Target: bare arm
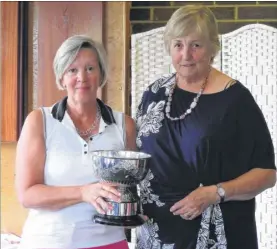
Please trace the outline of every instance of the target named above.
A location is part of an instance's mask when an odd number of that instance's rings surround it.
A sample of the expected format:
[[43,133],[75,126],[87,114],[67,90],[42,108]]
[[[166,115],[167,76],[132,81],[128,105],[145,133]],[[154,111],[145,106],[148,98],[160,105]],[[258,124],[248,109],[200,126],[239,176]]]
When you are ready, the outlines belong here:
[[81,202],[81,194],[80,187],[57,187],[45,186],[44,181],[45,147],[42,115],[41,110],[36,110],[30,113],[25,122],[18,142],[16,156],[16,189],[19,200],[22,205],[27,208],[37,208],[58,209]]
[[130,117],[126,115],[125,116],[126,137],[126,149],[135,151],[137,150],[136,141],[136,128],[135,121]]
[[248,200],[253,198],[265,190],[274,186],[276,182],[276,170],[272,169],[267,169],[255,168],[233,180],[226,182],[222,183],[223,189],[224,187],[226,196],[225,201],[238,200],[238,201],[243,200]]
[[24,125],[18,142],[16,156],[16,179],[15,179],[17,195],[20,202],[25,208],[39,208],[51,210],[58,210],[66,207],[75,204],[85,201],[90,203],[99,208],[99,204],[95,201],[98,196],[109,196],[114,198],[109,191],[115,191],[108,186],[104,190],[102,185],[98,183],[81,186],[60,187],[48,186],[44,184],[45,148],[45,143],[44,139],[42,114],[40,110],[36,110],[28,115]]
[[[235,179],[222,183],[222,186],[225,190],[225,201],[238,201],[249,200],[253,198],[268,188],[273,187],[276,182],[276,170],[268,169],[255,168],[240,176]],[[183,218],[188,219],[192,219],[200,215],[208,206],[212,204],[216,204],[220,199],[217,193],[217,189],[215,185],[200,187],[193,191],[186,197],[172,206],[170,210],[175,215],[183,215]]]

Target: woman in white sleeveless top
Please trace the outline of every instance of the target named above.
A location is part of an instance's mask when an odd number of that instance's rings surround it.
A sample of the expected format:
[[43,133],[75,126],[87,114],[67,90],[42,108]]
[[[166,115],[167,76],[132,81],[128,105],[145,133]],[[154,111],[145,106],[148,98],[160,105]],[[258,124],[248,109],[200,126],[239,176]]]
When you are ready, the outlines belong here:
[[82,248],[123,249],[128,248],[123,228],[102,225],[94,223],[91,217],[98,212],[104,214],[107,209],[112,208],[104,201],[104,197],[120,202],[120,193],[112,186],[98,181],[93,173],[89,155],[89,151],[100,150],[135,150],[135,127],[134,122],[131,118],[113,110],[97,98],[97,89],[105,84],[107,77],[107,64],[104,50],[102,46],[86,36],[73,36],[66,40],[57,51],[54,61],[54,70],[58,88],[67,91],[67,97],[58,102],[51,107],[46,107],[31,112],[26,119],[18,144],[16,158],[16,187],[19,200],[22,205],[30,210],[28,217],[23,228],[22,239],[20,248],[37,249],[73,249]]

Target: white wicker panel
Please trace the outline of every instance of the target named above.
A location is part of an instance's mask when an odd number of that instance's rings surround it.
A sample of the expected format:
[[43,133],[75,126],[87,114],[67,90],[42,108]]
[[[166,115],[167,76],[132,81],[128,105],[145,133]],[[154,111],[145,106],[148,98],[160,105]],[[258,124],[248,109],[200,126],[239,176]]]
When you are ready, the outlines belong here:
[[[277,30],[269,26],[258,24],[252,24],[243,27],[233,32],[226,34],[220,36],[221,45],[222,49],[215,59],[213,66],[227,74],[239,80],[249,88],[264,113],[274,144],[277,165],[277,157],[276,153],[277,147]],[[162,74],[169,73],[174,71],[170,59],[165,52],[163,42],[163,36],[164,26],[163,27],[139,34],[132,35],[132,86],[132,116],[134,116],[143,92],[147,86]],[[259,244],[259,249],[277,249],[277,187],[275,187],[266,191],[257,197],[257,208],[256,213]],[[134,231],[132,231],[132,242],[135,238]]]
[[[222,35],[222,71],[227,74],[239,80],[249,88],[264,114],[266,120],[272,137],[275,148],[275,156],[277,156],[277,29],[260,24],[248,25],[228,34]],[[259,241],[259,249],[277,249],[277,186],[268,190],[256,197],[257,203],[256,216]],[[277,163],[277,159],[274,161]]]
[[157,77],[159,77],[166,66],[167,66],[170,71],[170,58],[166,55],[163,43],[163,38],[164,26],[153,30],[138,34],[132,35],[132,43],[131,54],[132,62],[131,60],[132,70],[131,69],[132,77],[131,83],[132,107],[132,116],[134,116],[137,107],[141,98],[143,92],[150,83]]

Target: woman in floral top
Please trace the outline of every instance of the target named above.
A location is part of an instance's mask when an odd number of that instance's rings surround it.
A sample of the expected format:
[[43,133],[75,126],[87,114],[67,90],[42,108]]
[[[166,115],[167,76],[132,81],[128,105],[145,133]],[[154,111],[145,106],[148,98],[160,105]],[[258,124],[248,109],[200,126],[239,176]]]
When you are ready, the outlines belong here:
[[137,229],[137,248],[142,249],[205,249],[209,248],[228,249],[258,249],[255,219],[255,196],[276,183],[276,168],[274,162],[274,151],[272,141],[264,117],[248,89],[239,82],[220,72],[210,65],[219,49],[219,42],[216,21],[209,8],[198,6],[187,6],[177,10],[167,23],[164,36],[165,46],[171,57],[176,73],[162,77],[149,86],[144,93],[137,114],[137,125],[138,129],[137,144],[140,150],[151,154],[150,169],[140,187],[143,214],[148,217],[147,223]]

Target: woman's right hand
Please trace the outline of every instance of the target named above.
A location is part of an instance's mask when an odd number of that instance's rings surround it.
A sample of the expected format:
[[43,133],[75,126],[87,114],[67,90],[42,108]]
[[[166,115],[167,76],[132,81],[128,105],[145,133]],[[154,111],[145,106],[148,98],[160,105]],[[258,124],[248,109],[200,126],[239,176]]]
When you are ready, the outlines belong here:
[[121,201],[120,196],[120,192],[114,187],[117,185],[113,184],[104,182],[100,182],[96,183],[85,185],[81,187],[81,192],[82,200],[85,202],[92,204],[100,214],[106,214],[107,209],[112,209],[112,205],[107,203],[104,199],[105,198],[109,199],[116,202],[120,202]]

